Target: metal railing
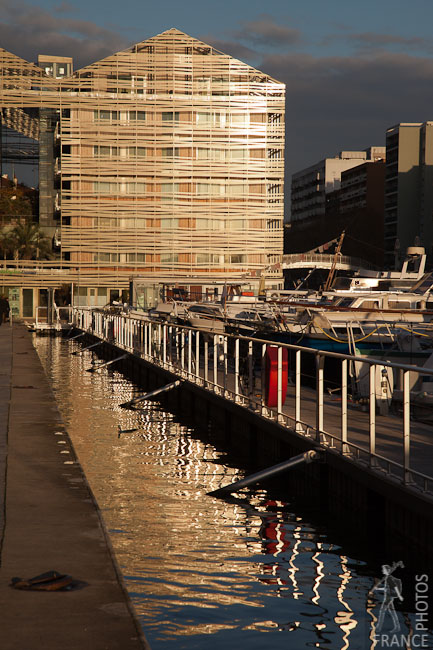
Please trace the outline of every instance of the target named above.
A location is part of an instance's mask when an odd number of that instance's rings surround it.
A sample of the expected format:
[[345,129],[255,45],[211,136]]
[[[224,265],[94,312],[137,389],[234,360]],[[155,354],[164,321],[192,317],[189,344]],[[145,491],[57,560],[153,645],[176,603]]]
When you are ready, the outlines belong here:
[[[391,480],[429,495],[433,495],[433,476],[413,467],[425,462],[425,452],[431,448],[428,427],[411,418],[411,402],[417,394],[413,389],[423,377],[433,383],[433,369],[319,350],[267,340],[227,334],[215,334],[186,326],[148,320],[129,315],[113,315],[86,308],[74,308],[73,323],[76,327],[166,370],[187,381],[216,394],[279,424],[331,451],[342,455]],[[266,354],[269,348],[276,348],[276,364],[274,378],[276,390],[276,405],[269,405],[269,362]],[[285,378],[288,373],[288,386],[286,398]],[[433,395],[432,391],[432,417],[433,423]],[[332,363],[332,372],[328,367]]]

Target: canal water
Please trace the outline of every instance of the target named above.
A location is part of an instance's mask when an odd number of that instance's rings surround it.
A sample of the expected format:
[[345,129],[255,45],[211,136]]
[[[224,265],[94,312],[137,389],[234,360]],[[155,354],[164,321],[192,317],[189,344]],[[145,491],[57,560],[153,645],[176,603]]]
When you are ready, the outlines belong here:
[[[399,631],[393,635],[391,613],[386,611],[381,632],[376,632],[384,591],[370,592],[381,575],[380,563],[358,546],[343,522],[331,528],[318,510],[295,502],[284,491],[284,484],[246,490],[228,501],[209,497],[206,493],[245,475],[241,460],[217,446],[211,431],[201,430],[163,410],[158,402],[145,402],[142,412],[123,410],[119,405],[144,391],[115,371],[86,372],[92,358],[90,351],[72,357],[71,350],[80,350],[80,345],[57,338],[35,337],[34,343],[51,383],[73,445],[100,507],[130,596],[152,650],[202,650],[320,648],[329,650],[433,647],[432,636],[406,638],[417,633],[414,603],[414,578],[402,581],[403,602],[395,598]],[[397,568],[395,577],[402,577]]]

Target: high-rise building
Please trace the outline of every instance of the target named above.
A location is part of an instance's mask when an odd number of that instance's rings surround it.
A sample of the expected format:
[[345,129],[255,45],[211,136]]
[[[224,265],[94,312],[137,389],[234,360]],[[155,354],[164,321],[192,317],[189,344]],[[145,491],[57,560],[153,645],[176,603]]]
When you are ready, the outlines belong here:
[[307,168],[297,172],[292,176],[291,195],[291,222],[323,216],[326,210],[326,195],[340,188],[342,172],[362,164],[368,160],[377,160],[385,157],[385,147],[371,147],[363,151],[342,151],[338,156],[331,158],[326,158]]
[[387,154],[385,196],[385,254],[387,267],[392,267],[403,259],[407,248],[419,243],[425,247],[431,262],[433,249],[433,121],[423,123],[401,123],[388,129],[386,135]]
[[128,277],[134,273],[156,278],[169,274],[176,277],[199,273],[222,278],[262,272],[277,273],[270,268],[280,261],[283,245],[284,85],[267,75],[178,30],[172,29],[72,73],[72,60],[60,57],[39,56],[39,67],[0,49],[0,105],[5,120],[18,124],[17,115],[24,115],[40,143],[41,224],[50,236],[55,234],[63,269],[72,268],[80,274],[80,284],[89,287],[127,287]]

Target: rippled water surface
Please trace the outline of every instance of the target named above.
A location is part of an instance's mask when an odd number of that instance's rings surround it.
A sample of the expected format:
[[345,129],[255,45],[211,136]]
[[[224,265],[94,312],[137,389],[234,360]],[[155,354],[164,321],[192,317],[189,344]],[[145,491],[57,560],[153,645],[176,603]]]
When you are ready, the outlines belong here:
[[[313,525],[290,504],[265,490],[246,491],[228,502],[206,496],[207,492],[244,475],[230,457],[213,447],[210,435],[177,421],[174,415],[161,410],[157,402],[146,402],[143,412],[124,411],[118,405],[143,391],[122,376],[106,369],[94,374],[86,372],[92,358],[90,352],[71,357],[70,350],[81,350],[77,343],[41,337],[35,339],[35,346],[49,375],[67,428],[79,458],[102,511],[129,592],[152,649],[265,649],[314,648],[363,650],[375,647],[373,639],[381,598],[368,594],[374,583],[372,571],[363,557],[347,557],[339,544],[338,534]],[[407,635],[414,622],[413,614],[398,613],[402,634]],[[391,619],[386,620],[382,632],[390,632]]]

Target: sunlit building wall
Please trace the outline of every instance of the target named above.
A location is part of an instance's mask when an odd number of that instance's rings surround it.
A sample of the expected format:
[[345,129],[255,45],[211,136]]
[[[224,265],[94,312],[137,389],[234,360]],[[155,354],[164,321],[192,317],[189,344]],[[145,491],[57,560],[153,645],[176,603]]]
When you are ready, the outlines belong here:
[[0,50],[1,108],[18,109],[30,114],[37,107],[42,117],[50,108],[55,117],[53,140],[55,180],[51,223],[44,211],[46,227],[59,228],[60,255],[66,266],[80,267],[90,287],[136,273],[143,275],[206,273],[220,277],[263,271],[275,276],[282,251],[284,135],[284,85],[257,70],[177,30],[172,29],[64,77],[47,69],[53,57],[40,57],[41,68]]

